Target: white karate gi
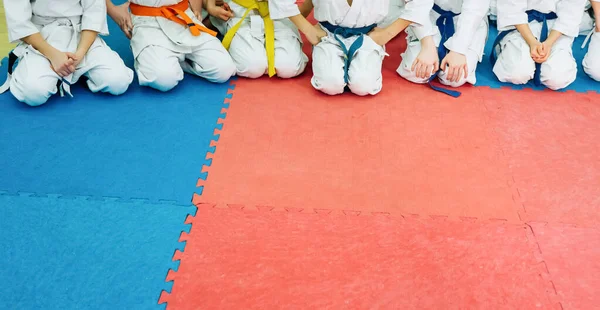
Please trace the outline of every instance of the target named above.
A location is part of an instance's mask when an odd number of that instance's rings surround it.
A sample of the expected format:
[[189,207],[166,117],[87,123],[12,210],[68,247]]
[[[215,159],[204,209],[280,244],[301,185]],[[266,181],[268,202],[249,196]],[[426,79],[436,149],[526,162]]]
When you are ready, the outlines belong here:
[[497,0],[490,0],[489,17],[490,21],[496,22],[497,20]]
[[[577,72],[577,66],[572,51],[572,45],[574,38],[578,36],[581,19],[585,4],[585,0],[498,0],[498,30],[503,31],[513,29],[515,25],[528,23],[527,10],[536,10],[542,13],[555,12],[559,17],[554,20],[548,20],[548,34],[554,29],[564,34],[552,46],[549,58],[541,66],[540,76],[542,84],[553,90],[565,88],[575,80]],[[500,81],[516,84],[525,84],[534,77],[535,69],[535,63],[530,55],[530,48],[519,32],[515,30],[500,41],[500,51],[497,62],[492,70]],[[542,23],[534,21],[528,24],[535,37],[539,37],[541,33]]]
[[[448,81],[446,72],[442,71],[438,74],[439,79],[442,84],[454,87],[458,87],[467,83],[476,84],[476,76],[475,72],[478,63],[482,60],[483,52],[486,43],[488,32],[488,21],[486,17],[489,11],[490,0],[435,0],[435,2],[441,9],[461,14],[453,18],[455,27],[455,34],[447,40],[444,46],[449,50],[466,56],[468,71],[468,75],[465,79],[463,74],[458,82]],[[421,46],[420,42],[414,35],[410,35],[410,30],[407,38],[407,49],[402,55],[402,62],[397,71],[401,76],[414,83],[427,83],[430,78],[420,78],[416,76],[416,72],[411,72],[411,67],[421,51]],[[438,47],[442,38],[436,23],[440,15],[431,9],[430,17],[431,21],[433,38],[436,45]],[[440,63],[443,59],[439,59]]]
[[589,0],[587,0],[586,3],[584,10],[582,13],[582,18],[579,29],[579,34],[582,35],[586,35],[590,33],[593,29],[595,25],[594,24],[594,20],[587,11],[591,8],[591,4]]
[[[583,60],[583,67],[585,72],[593,79],[600,82],[600,32],[595,32],[595,28],[594,31],[590,39],[588,51]],[[592,0],[595,2],[600,2],[600,0]]]
[[[175,87],[184,78],[184,72],[200,76],[212,82],[221,83],[226,81],[234,75],[236,71],[235,65],[229,54],[217,38],[203,32],[198,36],[193,36],[188,28],[163,17],[136,16],[132,14],[132,19],[134,27],[131,42],[131,46],[135,60],[135,66],[140,85],[154,88],[161,91],[167,91]],[[142,6],[155,7],[174,5],[183,0],[131,0],[131,2]],[[185,13],[197,24],[202,25],[189,7]]]
[[[253,9],[242,23],[231,42],[229,52],[235,62],[238,76],[257,78],[265,75],[268,71],[267,51],[265,45],[265,30],[264,21],[257,11]],[[288,18],[273,21],[275,30],[275,67],[277,76],[281,78],[291,78],[297,76],[303,72],[308,62],[308,58],[302,50],[302,39],[296,27]],[[224,35],[239,22],[247,9],[230,0],[227,1],[235,16],[226,22],[211,16],[211,23]]]
[[[49,97],[57,93],[58,89],[57,84],[60,78],[51,68],[50,61],[38,51],[20,40],[26,37],[39,32],[46,42],[62,52],[76,52],[82,30],[91,30],[104,35],[108,34],[106,19],[106,0],[9,0],[4,2],[10,42],[20,42],[13,52],[19,57],[19,63],[3,90],[9,87],[12,94],[20,101],[32,106],[38,106],[44,104]],[[70,84],[76,83],[82,75],[88,78],[87,85],[92,92],[106,92],[115,95],[119,95],[125,92],[133,79],[133,71],[127,68],[118,54],[110,49],[99,36],[89,49],[86,55],[77,67],[74,73],[63,79]],[[62,88],[70,95],[69,85],[64,82]]]
[[[383,47],[377,44],[366,34],[363,38],[364,42],[361,48],[356,52],[348,69],[349,78],[347,84],[344,76],[345,56],[340,45],[333,34],[325,30],[329,35],[313,48],[313,69],[314,75],[311,81],[313,87],[329,95],[342,94],[346,85],[354,93],[358,95],[374,95],[380,92],[382,87],[382,63],[386,53]],[[333,25],[352,28],[364,27],[384,22],[388,15],[390,0],[354,0],[351,7],[346,0],[313,0],[315,19],[320,22],[328,22]],[[425,3],[431,0],[403,0],[406,4],[399,17],[418,23],[427,23],[430,6]],[[275,1],[281,12],[277,14],[285,16],[292,16],[298,13],[292,6],[293,0],[289,1]],[[353,36],[348,38],[341,38],[345,45],[349,48],[359,36]],[[272,16],[277,13],[271,10]]]

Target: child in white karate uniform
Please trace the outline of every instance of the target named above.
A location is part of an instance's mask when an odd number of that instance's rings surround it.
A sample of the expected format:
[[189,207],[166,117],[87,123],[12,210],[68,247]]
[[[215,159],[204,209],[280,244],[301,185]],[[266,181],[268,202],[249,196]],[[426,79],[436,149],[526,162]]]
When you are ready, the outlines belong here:
[[584,70],[591,78],[597,81],[600,81],[600,23],[598,22],[600,19],[600,0],[592,0],[592,7],[596,22],[590,40],[588,51],[583,60],[583,64]]
[[[466,83],[475,84],[476,80],[476,68],[482,57],[488,34],[488,22],[487,17],[490,5],[490,0],[436,0],[430,15],[431,25],[437,25],[432,28],[433,39],[438,49],[438,54],[441,61],[440,70],[437,74],[441,83],[453,87],[459,87]],[[423,84],[431,80],[430,76],[422,77],[417,76],[410,68],[421,50],[421,44],[410,34],[407,39],[408,43],[407,49],[403,55],[403,61],[397,72],[405,78],[413,82]]]
[[[133,71],[127,68],[118,54],[110,49],[98,35],[108,35],[105,0],[4,0],[10,42],[20,42],[9,58],[9,76],[6,82],[0,89],[0,94],[9,89],[16,99],[31,106],[38,106],[43,104],[53,95],[59,91],[71,95],[70,85],[77,82],[84,75],[87,79],[87,85],[92,92],[104,92],[116,95],[123,94],[128,88],[133,79]],[[17,68],[12,72],[13,63],[18,58]]]
[[573,56],[572,49],[574,38],[578,36],[585,0],[498,0],[497,4],[498,18],[498,28],[501,32],[495,43],[491,59],[493,64],[493,71],[500,81],[516,84],[524,84],[533,79],[536,84],[543,85],[553,90],[563,89],[575,81],[577,73],[577,65]]
[[206,28],[199,20],[196,14],[202,10],[202,0],[165,0],[131,0],[129,7],[132,17],[131,26],[124,16],[123,10],[119,11],[120,14],[109,12],[121,27],[131,38],[131,46],[135,61],[134,65],[137,73],[140,85],[154,88],[161,91],[168,91],[175,87],[184,77],[184,72],[196,75],[216,83],[224,83],[236,74],[235,65],[228,52],[216,37],[216,32]]
[[[211,15],[211,23],[224,35],[223,44],[228,50],[236,65],[238,75],[250,78],[257,78],[267,74],[271,77],[276,75],[281,78],[294,78],[303,72],[308,62],[308,57],[302,52],[302,40],[296,26],[287,18],[276,20],[272,20],[269,14],[268,2],[264,0],[227,0],[223,6],[217,6],[214,0],[206,0],[207,13]],[[229,12],[224,12],[224,9],[229,9]]]
[[[386,54],[384,45],[411,24],[429,23],[429,11],[432,5],[432,1],[426,0],[406,1],[407,5],[401,16],[393,21],[390,25],[384,28],[377,28],[377,25],[385,20],[389,9],[389,0],[354,0],[351,4],[346,0],[306,0],[299,9],[293,0],[270,1],[271,13],[272,18],[289,18],[307,37],[310,43],[314,45],[313,54],[313,77],[311,81],[314,88],[330,95],[342,94],[347,86],[351,92],[361,96],[374,95],[380,92],[382,88],[382,62]],[[316,25],[310,24],[305,18],[314,9],[314,18],[320,23]],[[423,65],[433,68],[436,56],[434,48],[431,57]]]

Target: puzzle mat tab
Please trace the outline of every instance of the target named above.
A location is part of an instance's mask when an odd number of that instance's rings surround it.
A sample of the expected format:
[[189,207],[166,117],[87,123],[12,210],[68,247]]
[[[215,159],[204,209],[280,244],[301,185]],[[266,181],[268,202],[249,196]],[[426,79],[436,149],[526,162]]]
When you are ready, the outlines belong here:
[[528,226],[489,221],[457,221],[406,219],[392,217],[304,211],[234,206],[223,209],[201,204],[195,217],[189,217],[187,222],[192,224],[191,232],[180,239],[187,242],[184,252],[175,255],[181,262],[178,272],[170,272],[166,279],[174,281],[172,293],[162,293],[161,302],[167,302],[167,309],[233,309],[242,307],[246,309],[272,309],[284,304],[292,308],[336,309],[343,308],[469,308],[488,308],[500,305],[519,308],[549,308],[555,303],[546,292],[550,285],[534,252]]
[[[215,139],[214,130],[225,106],[224,101],[231,89],[230,84],[214,84],[193,76],[186,76],[185,80],[172,91],[164,93],[141,87],[134,81],[127,93],[117,97],[101,94],[92,94],[82,85],[73,86],[74,98],[54,96],[47,104],[38,108],[30,108],[18,102],[8,93],[0,96],[0,157],[2,161],[2,175],[11,176],[0,179],[0,189],[14,193],[21,191],[51,194],[103,197],[142,198],[154,201],[166,200],[189,205],[202,166],[211,140]],[[124,57],[131,67],[132,61],[129,43],[115,24],[111,22],[111,36],[107,37],[107,42]]]
[[170,288],[169,284],[165,284],[164,279],[169,269],[177,269],[177,264],[171,260],[175,248],[183,249],[183,244],[177,243],[181,232],[190,228],[182,223],[187,215],[195,212],[195,208],[169,205],[157,205],[140,202],[118,202],[107,200],[90,200],[84,197],[71,198],[18,196],[0,194],[0,253],[0,261],[1,309],[163,309],[157,303],[161,290]]

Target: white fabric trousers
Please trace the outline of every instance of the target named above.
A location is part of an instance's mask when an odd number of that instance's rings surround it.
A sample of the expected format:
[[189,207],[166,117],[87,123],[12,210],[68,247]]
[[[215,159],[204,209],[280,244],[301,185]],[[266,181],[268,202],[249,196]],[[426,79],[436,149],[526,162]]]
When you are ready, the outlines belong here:
[[[257,15],[251,15],[244,20],[232,40],[230,45],[229,52],[235,63],[238,75],[249,78],[258,78],[268,73],[268,64],[265,43],[265,29],[263,19]],[[275,33],[275,59],[274,63],[277,76],[281,78],[290,78],[295,77],[303,73],[308,62],[308,58],[302,50],[301,36],[290,21],[274,21]],[[240,19],[234,19],[228,22],[227,30],[234,26]]]
[[[355,94],[362,96],[370,95],[374,95],[380,92],[382,88],[382,65],[384,57],[387,55],[383,47],[374,42],[368,35],[364,35],[364,42],[361,48],[355,53],[348,70],[349,77],[347,85],[344,78],[345,58],[343,50],[333,35],[330,32],[327,37],[322,38],[321,42],[314,47],[313,52],[313,76],[311,82],[314,88],[323,92],[329,95],[335,95],[343,93],[346,86]],[[355,36],[346,39],[342,38],[342,40],[348,49],[359,36]]]
[[225,82],[235,74],[235,67],[231,58],[218,39],[207,34],[200,35],[205,38],[205,44],[198,47],[191,53],[180,53],[158,45],[150,45],[142,50],[135,60],[135,66],[140,86],[148,86],[164,92],[172,89],[182,81],[184,77],[184,72],[202,77],[212,82],[219,83]]
[[[438,74],[439,82],[445,85],[453,87],[459,87],[467,83],[476,84],[476,68],[481,58],[482,52],[487,40],[488,30],[488,25],[487,20],[483,20],[479,25],[469,47],[466,55],[468,71],[469,71],[466,79],[463,74],[458,82],[448,81],[446,72],[442,71]],[[428,82],[429,78],[420,78],[416,76],[416,72],[411,71],[411,67],[421,51],[421,43],[409,29],[407,37],[407,48],[402,55],[402,60],[397,72],[400,76],[414,83],[424,84]],[[439,46],[441,39],[441,35],[434,21],[435,32],[434,39],[436,46]],[[458,17],[454,18],[455,26],[458,21]],[[440,63],[443,59],[439,59]]]
[[590,40],[589,47],[588,51],[583,60],[583,67],[585,72],[593,79],[600,82],[600,32],[595,32],[592,36]]
[[[88,77],[87,84],[91,92],[104,92],[116,95],[122,94],[127,90],[133,79],[133,71],[127,67],[117,53],[110,49],[102,39],[98,37],[72,75],[63,79],[72,85],[77,82],[81,76]],[[38,106],[44,104],[50,97],[58,92],[57,84],[60,78],[51,68],[50,61],[32,47],[23,44],[16,48],[15,52],[19,57],[19,62],[12,76],[10,83],[10,90],[16,99],[31,106]],[[79,38],[78,30],[70,22],[60,21],[43,28],[41,34],[50,45],[62,51],[69,51],[73,52]]]
[[[235,75],[236,71],[235,65],[228,52],[217,38],[203,32],[198,36],[194,36],[190,33],[189,29],[167,19],[150,17],[134,17],[134,29],[131,44],[135,59],[135,68],[141,86],[148,86],[161,91],[168,91],[175,87],[184,77],[184,72],[196,75],[216,83],[221,83],[225,82]],[[196,23],[201,24],[188,9],[186,12]]]
[[[525,84],[534,77],[536,68],[535,63],[530,55],[530,48],[519,32],[515,30],[506,36],[500,43],[500,52],[496,63],[492,70],[500,81],[515,84]],[[577,65],[572,52],[572,46],[574,38],[562,35],[555,43],[551,49],[549,58],[541,65],[541,69],[540,76],[542,84],[552,90],[558,90],[566,87],[575,81],[577,73]],[[538,38],[541,31],[541,23],[533,22],[529,24],[532,31]]]

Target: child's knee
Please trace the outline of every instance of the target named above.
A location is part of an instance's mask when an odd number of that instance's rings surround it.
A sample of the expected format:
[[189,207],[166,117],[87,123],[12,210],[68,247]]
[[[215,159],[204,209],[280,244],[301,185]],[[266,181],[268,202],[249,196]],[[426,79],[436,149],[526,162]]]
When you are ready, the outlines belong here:
[[564,52],[564,55],[559,55],[563,57],[557,57],[552,61],[548,61],[542,64],[540,76],[541,82],[547,87],[552,90],[559,90],[566,87],[576,80],[577,70],[575,60],[568,53]]
[[[126,92],[133,80],[133,71],[125,66],[123,65],[122,67],[112,68],[102,71],[100,79],[102,80],[99,84],[105,86],[101,91],[109,93],[113,95],[120,95]],[[88,81],[89,84],[94,81]]]
[[314,88],[321,91],[326,94],[331,95],[335,95],[342,94],[346,85],[343,73],[327,71],[319,74],[315,74],[311,80],[311,82]]
[[235,60],[237,73],[240,76],[253,79],[258,78],[264,75],[267,70],[268,66],[267,60],[261,58],[263,57],[258,57],[254,59],[246,58],[246,57],[242,60]]
[[30,106],[39,106],[44,104],[56,91],[56,87],[58,80],[57,78],[48,77],[36,78],[31,76],[29,77],[14,75],[10,83],[10,90],[13,96],[18,100]]
[[351,92],[357,95],[361,96],[374,95],[380,92],[382,88],[382,80],[381,76],[378,77],[374,76],[368,76],[363,74],[359,78],[355,77],[351,77],[351,80],[348,86]]
[[[597,81],[600,81],[600,55],[591,55],[588,59],[587,55],[583,63],[584,70],[589,77]],[[595,57],[595,59],[591,58]]]
[[236,75],[237,70],[236,66],[231,57],[223,57],[219,62],[215,64],[215,67],[212,73],[206,76],[206,79],[214,83],[224,83],[228,81],[232,77]]
[[448,79],[448,75],[442,72],[443,73],[440,73],[438,77],[441,84],[452,87],[457,88],[455,87],[460,87],[467,83],[468,79],[464,77],[464,75],[460,77],[461,78],[457,81],[452,81]]
[[285,54],[278,57],[277,55],[275,58],[275,65],[277,76],[281,78],[292,78],[297,76],[301,74],[304,70],[306,66],[307,62],[306,56],[302,53],[296,54]]
[[592,35],[590,42],[588,53],[585,56],[583,60],[583,67],[585,72],[593,79],[600,82],[600,32],[597,32]]
[[153,68],[146,66],[138,68],[137,72],[140,85],[144,86],[148,86],[163,92],[169,91],[170,90],[177,86],[179,82],[183,79],[184,75],[181,68],[178,63],[177,66],[156,66]]
[[[510,83],[518,85],[525,84],[534,77],[535,71],[535,65],[532,59],[528,56],[528,60],[525,56],[521,57],[517,57],[516,55],[506,53],[508,54],[502,55],[501,53],[500,57],[494,66],[493,71],[499,80],[502,82]],[[501,52],[505,54],[505,51]]]

